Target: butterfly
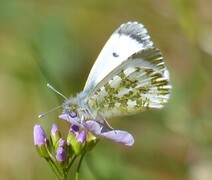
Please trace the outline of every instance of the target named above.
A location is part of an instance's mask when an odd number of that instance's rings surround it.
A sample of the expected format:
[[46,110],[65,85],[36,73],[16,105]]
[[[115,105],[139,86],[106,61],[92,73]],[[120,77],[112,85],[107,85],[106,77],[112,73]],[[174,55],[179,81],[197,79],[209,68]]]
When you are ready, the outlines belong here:
[[77,117],[83,121],[103,119],[111,117],[134,114],[145,110],[154,108],[158,109],[163,108],[169,99],[172,87],[170,84],[169,72],[164,63],[161,53],[154,45],[145,27],[141,23],[135,22],[130,22],[123,24],[114,32],[106,43],[99,55],[91,70],[82,92],[78,93],[75,97],[71,97],[70,99],[66,99],[62,106],[63,108],[63,113],[68,114],[71,118]]

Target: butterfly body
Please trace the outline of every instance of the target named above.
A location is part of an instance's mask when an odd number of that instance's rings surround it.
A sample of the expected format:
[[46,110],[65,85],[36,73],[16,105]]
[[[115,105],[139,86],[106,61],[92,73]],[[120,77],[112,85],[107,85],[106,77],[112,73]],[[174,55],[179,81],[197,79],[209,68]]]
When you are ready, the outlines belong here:
[[74,113],[82,120],[87,120],[89,119],[96,120],[100,117],[104,118],[125,115],[134,114],[150,108],[155,108],[160,109],[167,103],[170,95],[171,88],[169,77],[169,73],[163,61],[163,57],[158,49],[154,47],[149,35],[143,25],[136,22],[128,22],[128,23],[121,25],[111,36],[98,57],[89,75],[83,91],[74,97],[70,98],[63,104],[64,112],[67,113]]

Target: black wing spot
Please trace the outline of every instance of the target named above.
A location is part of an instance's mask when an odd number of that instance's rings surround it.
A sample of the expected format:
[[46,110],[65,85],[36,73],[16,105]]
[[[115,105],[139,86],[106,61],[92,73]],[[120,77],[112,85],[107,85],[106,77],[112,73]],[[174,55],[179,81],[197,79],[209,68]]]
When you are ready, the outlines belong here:
[[115,57],[119,57],[119,55],[115,52],[114,51],[112,55]]

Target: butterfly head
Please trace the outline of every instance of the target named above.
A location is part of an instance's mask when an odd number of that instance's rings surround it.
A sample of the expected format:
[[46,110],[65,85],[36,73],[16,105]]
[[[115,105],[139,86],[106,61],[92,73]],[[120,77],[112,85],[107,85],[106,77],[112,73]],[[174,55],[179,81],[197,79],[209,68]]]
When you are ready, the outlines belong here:
[[71,117],[76,118],[74,117],[78,116],[78,108],[76,104],[72,102],[69,101],[71,100],[66,100],[62,106],[63,106],[63,113],[69,114]]
[[69,99],[65,100],[64,104],[62,105],[63,109],[63,114],[67,114],[68,115],[72,118],[79,118],[81,120],[89,119],[93,119],[94,117],[90,114],[92,114],[89,107],[88,106],[85,102],[86,92],[83,91],[75,96],[76,97],[72,97]]

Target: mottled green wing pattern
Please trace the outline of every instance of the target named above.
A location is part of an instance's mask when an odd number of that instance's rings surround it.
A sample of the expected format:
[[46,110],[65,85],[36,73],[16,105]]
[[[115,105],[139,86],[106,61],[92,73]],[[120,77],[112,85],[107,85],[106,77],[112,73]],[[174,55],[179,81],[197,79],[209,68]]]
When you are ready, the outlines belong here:
[[168,101],[170,95],[171,87],[169,83],[169,75],[168,71],[165,66],[162,56],[159,50],[155,48],[148,48],[150,49],[143,50],[136,53],[131,56],[124,62],[120,66],[115,69],[103,79],[87,97],[86,102],[90,108],[96,111],[104,117],[108,117],[115,116],[133,114],[151,108],[162,108]]

